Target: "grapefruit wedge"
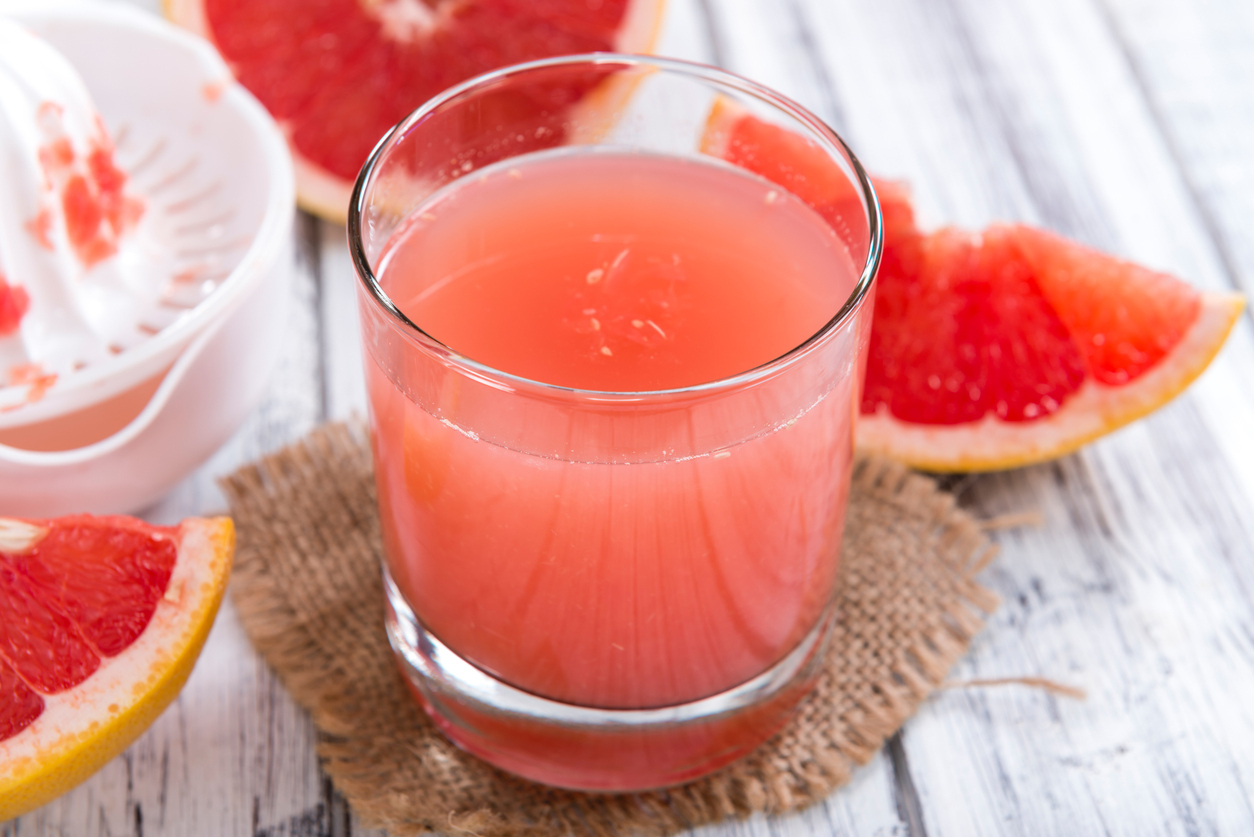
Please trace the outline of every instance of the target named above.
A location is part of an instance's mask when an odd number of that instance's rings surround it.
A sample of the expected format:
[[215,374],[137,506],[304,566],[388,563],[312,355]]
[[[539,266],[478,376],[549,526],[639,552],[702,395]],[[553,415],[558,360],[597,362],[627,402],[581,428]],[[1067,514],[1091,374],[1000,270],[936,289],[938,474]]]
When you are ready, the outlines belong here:
[[[878,276],[867,370],[857,434],[858,447],[931,471],[986,471],[1020,466],[1059,457],[1164,405],[1203,372],[1220,349],[1245,305],[1240,294],[1202,293],[1181,280],[1099,252],[1045,231],[1018,224],[997,224],[977,233],[947,227],[927,234],[917,228],[908,189],[903,183],[874,179],[884,218],[884,249]],[[826,177],[822,152],[795,133],[756,118],[732,103],[719,99],[706,124],[702,150],[790,189],[836,225],[843,214],[863,212],[851,187],[842,179]]]
[[[489,70],[543,57],[599,51],[648,52],[656,39],[665,0],[534,0],[319,0],[163,0],[168,18],[212,41],[238,78],[263,104],[285,129],[296,166],[298,200],[303,207],[330,220],[345,220],[353,180],[377,141],[408,113],[445,88]],[[594,83],[525,102],[519,106],[552,113],[554,126],[561,126],[560,109],[585,96]],[[560,132],[552,133],[551,142],[560,143]]]
[[175,697],[191,671],[221,602],[233,553],[234,531],[230,519],[188,519],[176,527],[156,527],[131,518],[80,515],[49,520],[21,520],[0,517],[0,822],[47,803],[80,783],[139,736]]

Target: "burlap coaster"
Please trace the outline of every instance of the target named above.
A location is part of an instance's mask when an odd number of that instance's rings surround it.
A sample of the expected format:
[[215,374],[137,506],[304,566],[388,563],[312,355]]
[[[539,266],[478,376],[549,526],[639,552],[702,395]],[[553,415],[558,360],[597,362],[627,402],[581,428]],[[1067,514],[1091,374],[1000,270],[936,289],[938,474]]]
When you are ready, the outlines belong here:
[[315,721],[326,771],[364,823],[404,836],[428,831],[502,835],[661,835],[757,811],[782,812],[815,803],[850,778],[852,767],[865,763],[939,683],[984,623],[978,611],[991,612],[998,600],[972,577],[992,557],[993,548],[976,523],[929,480],[881,460],[860,460],[855,471],[843,551],[839,624],[819,686],[787,728],[750,757],[696,783],[664,791],[617,796],[564,792],[517,780],[459,751],[437,732],[403,686],[385,637],[379,564],[381,551],[368,446],[360,428],[336,424],[318,429],[305,440],[223,479],[238,529],[238,551],[231,593],[252,641]]

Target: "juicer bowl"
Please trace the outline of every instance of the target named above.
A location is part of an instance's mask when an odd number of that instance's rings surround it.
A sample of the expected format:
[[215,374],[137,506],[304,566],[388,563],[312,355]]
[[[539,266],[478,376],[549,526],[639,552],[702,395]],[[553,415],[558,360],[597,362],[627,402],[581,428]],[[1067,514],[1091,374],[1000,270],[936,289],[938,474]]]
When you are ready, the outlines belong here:
[[[232,79],[228,68],[208,43],[140,10],[103,3],[0,0],[0,12],[21,22],[56,47],[80,73],[115,141],[117,161],[154,217],[168,267],[208,291],[196,303],[148,339],[107,360],[64,376],[35,401],[23,402],[17,387],[0,388],[0,441],[0,482],[0,515],[39,517],[82,512],[134,512],[152,503],[205,460],[235,431],[259,400],[279,350],[293,259],[294,181],[290,157],[280,130],[258,102]],[[59,432],[58,428],[91,426],[110,404],[140,399],[107,436],[73,447],[22,441]]]

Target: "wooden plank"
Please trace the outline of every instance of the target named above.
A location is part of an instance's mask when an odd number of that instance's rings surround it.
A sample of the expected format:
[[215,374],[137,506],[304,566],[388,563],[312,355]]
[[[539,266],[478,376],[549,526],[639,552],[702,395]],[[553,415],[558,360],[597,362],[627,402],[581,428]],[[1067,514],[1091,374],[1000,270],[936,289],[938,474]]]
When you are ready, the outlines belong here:
[[[322,221],[317,223],[317,245],[319,256],[321,342],[323,362],[326,411],[328,420],[345,420],[366,417],[367,411],[360,326],[356,297],[358,280],[346,246],[346,231],[343,225]],[[331,799],[333,810],[329,831],[317,833],[337,837],[386,837],[386,831],[366,828],[337,793]]]
[[840,134],[844,128],[844,107],[828,74],[828,67],[819,53],[820,47],[805,19],[803,10],[796,0],[783,0],[776,4],[766,4],[752,0],[722,0],[706,3],[713,37],[718,45],[718,57],[723,67],[769,87],[793,99],[827,122]]
[[320,256],[322,348],[324,361],[327,416],[331,419],[346,419],[352,416],[366,416],[366,406],[361,340],[356,297],[358,281],[348,253],[344,226],[323,221],[318,224]]
[[710,64],[718,63],[717,46],[710,30],[708,0],[667,0],[664,19],[654,52],[659,55]]
[[[716,54],[727,69],[784,93],[842,131],[845,119],[844,104],[830,78],[802,6],[792,0],[768,4],[746,0],[721,0],[703,4],[703,12],[708,16],[712,56]],[[796,835],[845,833],[858,834],[896,831],[905,828],[903,807],[891,762],[882,752],[856,773],[852,782],[829,797],[822,805],[796,815],[754,818],[727,830],[711,829],[711,833]]]
[[[1254,159],[1250,138],[1254,115],[1254,4],[1211,0],[1185,4],[1131,0],[1103,0],[1097,5],[1153,120],[1163,135],[1166,149],[1180,175],[1182,190],[1214,247],[1217,269],[1231,285],[1254,297]],[[1239,471],[1246,495],[1254,497],[1254,434],[1248,432],[1254,417],[1239,404],[1236,408],[1207,410],[1199,415],[1216,436],[1225,440],[1225,454]],[[1209,403],[1219,404],[1232,389],[1248,390],[1249,366],[1239,361],[1249,350],[1226,351],[1216,364],[1219,368],[1197,384]],[[1233,341],[1248,346],[1254,343],[1254,331],[1248,325],[1254,312],[1247,308],[1246,319]]]
[[1224,266],[1233,283],[1254,294],[1254,241],[1248,233],[1254,220],[1254,162],[1248,130],[1254,119],[1254,49],[1250,45],[1254,27],[1254,5],[1226,0],[1201,0],[1187,4],[1140,0],[1101,0],[1097,4],[1153,118],[1158,125],[1200,219],[1219,248]]
[[[1198,525],[1193,509],[1183,509],[1176,494],[1151,488],[1170,484],[1156,461],[1136,451],[1125,461],[1110,463],[1104,451],[1029,471],[973,481],[967,498],[973,507],[989,512],[1031,509],[1043,513],[1044,527],[1002,535],[1004,553],[986,579],[1007,598],[1001,613],[954,674],[956,680],[1044,675],[1086,689],[1089,697],[1080,703],[1016,686],[945,693],[930,702],[906,730],[905,743],[930,835],[1030,833],[1029,822],[1050,833],[1088,833],[1100,823],[1113,834],[1150,834],[1165,825],[1227,821],[1218,833],[1242,833],[1250,827],[1247,793],[1249,762],[1226,743],[1249,737],[1254,717],[1220,682],[1248,683],[1252,676],[1250,639],[1238,626],[1249,620],[1248,571],[1207,562],[1216,540],[1232,542],[1233,528],[1220,531]],[[1134,496],[1149,490],[1149,508],[1135,508]],[[1007,822],[1026,824],[1008,831]]]
[[[966,505],[983,515],[1036,509],[1044,515],[1044,527],[999,535],[1005,552],[986,578],[1007,602],[955,674],[956,679],[1043,675],[1084,686],[1091,696],[1081,703],[1018,687],[946,692],[931,701],[906,728],[904,749],[928,834],[1083,833],[1244,833],[1254,822],[1247,800],[1252,761],[1227,743],[1250,738],[1254,716],[1234,698],[1254,683],[1250,635],[1250,462],[1235,427],[1214,419],[1230,412],[1248,423],[1250,402],[1240,381],[1254,362],[1245,324],[1214,370],[1185,397],[1148,420],[1055,465],[960,481]],[[1027,219],[1185,275],[1203,287],[1230,288],[1219,251],[1102,16],[1089,3],[895,2],[876,4],[813,1],[806,6],[846,114],[848,136],[873,169],[910,176],[927,220],[981,225],[995,218]]]

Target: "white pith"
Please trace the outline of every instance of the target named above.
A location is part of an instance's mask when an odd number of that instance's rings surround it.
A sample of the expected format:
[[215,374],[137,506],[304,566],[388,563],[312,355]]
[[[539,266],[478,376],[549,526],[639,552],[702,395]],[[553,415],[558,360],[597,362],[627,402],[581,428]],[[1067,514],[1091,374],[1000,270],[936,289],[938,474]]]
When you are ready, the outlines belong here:
[[360,0],[360,6],[372,17],[380,22],[385,36],[397,41],[408,43],[426,36],[451,14],[451,8],[460,2],[441,2],[438,8],[426,5],[422,0]]
[[346,222],[348,209],[351,198],[353,183],[332,175],[323,168],[302,156],[288,141],[292,155],[297,183],[297,202],[300,207],[327,220],[342,224]]
[[0,551],[10,555],[19,555],[24,554],[33,548],[47,534],[48,529],[24,521],[8,518],[0,518]]
[[615,51],[622,53],[646,53],[651,51],[656,43],[660,29],[666,0],[634,0],[629,3],[627,13],[621,24],[614,43]]
[[1236,294],[1203,293],[1199,316],[1176,347],[1149,370],[1125,386],[1105,386],[1088,379],[1063,404],[1058,411],[1044,418],[1022,422],[1006,422],[987,416],[981,421],[955,425],[926,425],[903,422],[889,415],[882,406],[880,414],[859,416],[856,441],[860,450],[892,457],[920,469],[936,471],[980,471],[1016,467],[1061,456],[1098,437],[1143,416],[1170,400],[1201,374],[1222,345],[1244,306],[1244,298]]
[[0,742],[0,797],[5,789],[22,781],[26,775],[40,770],[49,760],[56,759],[77,748],[105,748],[116,744],[107,727],[127,724],[127,714],[165,680],[184,677],[191,667],[178,665],[190,653],[198,653],[197,633],[203,634],[203,624],[217,604],[230,556],[216,552],[214,542],[220,523],[194,519],[182,524],[178,556],[167,589],[144,632],[118,656],[104,659],[100,668],[78,686],[56,695],[44,696],[45,711],[29,726],[12,738]]

